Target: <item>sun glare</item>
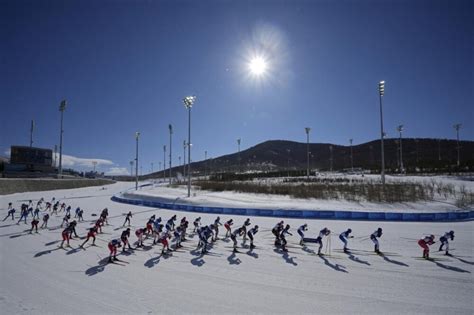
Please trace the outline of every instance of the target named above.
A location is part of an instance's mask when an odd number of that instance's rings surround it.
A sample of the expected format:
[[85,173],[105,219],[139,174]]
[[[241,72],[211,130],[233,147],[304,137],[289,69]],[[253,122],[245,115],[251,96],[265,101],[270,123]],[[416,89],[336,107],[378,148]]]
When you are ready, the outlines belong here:
[[262,75],[266,70],[267,68],[267,64],[265,60],[261,57],[255,57],[250,61],[249,66],[250,72],[255,75],[258,76]]

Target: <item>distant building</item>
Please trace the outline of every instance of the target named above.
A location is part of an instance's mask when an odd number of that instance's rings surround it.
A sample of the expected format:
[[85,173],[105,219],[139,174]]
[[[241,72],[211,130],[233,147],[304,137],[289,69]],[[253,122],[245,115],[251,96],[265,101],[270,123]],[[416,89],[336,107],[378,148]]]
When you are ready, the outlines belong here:
[[5,165],[5,173],[18,173],[16,174],[25,173],[54,173],[54,168],[52,164],[53,153],[51,149],[38,148],[34,147],[22,146],[11,146],[10,163]]

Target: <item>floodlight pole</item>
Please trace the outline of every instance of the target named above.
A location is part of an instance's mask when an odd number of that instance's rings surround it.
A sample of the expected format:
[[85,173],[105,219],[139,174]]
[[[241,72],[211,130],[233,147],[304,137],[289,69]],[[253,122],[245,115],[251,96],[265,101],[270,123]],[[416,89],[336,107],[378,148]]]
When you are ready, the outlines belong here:
[[136,132],[135,134],[136,140],[136,152],[135,165],[136,169],[135,184],[135,189],[138,190],[138,169],[139,159],[138,155],[139,141],[140,132]]
[[30,136],[30,146],[31,148],[33,144],[33,140],[34,124],[35,126],[34,120],[31,120]]
[[163,164],[163,181],[165,181],[166,169],[166,145],[164,145],[163,148],[163,159],[164,157]]
[[131,159],[130,164],[131,169],[130,176],[133,176],[133,167],[134,161],[132,160]]
[[186,177],[186,150],[187,146],[186,144],[186,140],[184,140],[183,143],[183,177]]
[[207,150],[203,153],[205,153],[205,157],[204,172],[204,176],[207,177],[207,162],[208,164],[207,157]]
[[172,175],[172,139],[173,129],[171,124],[169,124],[170,143],[169,146],[169,184],[171,187]]
[[333,169],[333,146],[331,145],[329,146],[330,154],[330,170],[332,173]]
[[400,160],[400,172],[403,173],[404,173],[403,157],[402,150],[402,137],[403,125],[399,125],[397,128],[397,130],[399,133],[399,142]]
[[287,149],[288,156],[287,159],[287,172],[288,172],[287,176],[290,177],[290,154],[291,150],[289,149]]
[[311,128],[307,127],[306,126],[305,130],[307,137],[307,179],[309,182],[309,173],[310,175],[309,165],[310,161],[308,160],[310,159],[309,154],[309,135]]
[[60,146],[59,150],[60,150],[59,162],[59,166],[58,171],[59,177],[62,177],[62,151],[63,133],[64,133],[63,126],[63,114],[66,108],[67,104],[66,100],[62,100],[60,104],[59,110],[61,113],[60,135]]
[[188,96],[183,99],[183,102],[185,106],[188,110],[188,144],[187,142],[188,151],[188,197],[190,197],[191,183],[191,150],[190,152],[191,146],[191,109],[197,97],[193,96]]
[[241,139],[239,138],[237,139],[238,149],[238,171],[241,172],[241,164],[240,149]]
[[453,126],[455,128],[457,136],[457,165],[459,168],[460,164],[460,150],[459,135],[459,131],[462,125],[458,123]]
[[352,174],[354,170],[353,165],[353,139],[349,139],[350,145],[350,152],[351,168],[351,169]]
[[380,81],[379,84],[379,95],[380,115],[381,136],[381,177],[383,188],[385,188],[385,170],[384,151],[384,138],[383,117],[382,100],[384,93],[384,87],[385,81]]

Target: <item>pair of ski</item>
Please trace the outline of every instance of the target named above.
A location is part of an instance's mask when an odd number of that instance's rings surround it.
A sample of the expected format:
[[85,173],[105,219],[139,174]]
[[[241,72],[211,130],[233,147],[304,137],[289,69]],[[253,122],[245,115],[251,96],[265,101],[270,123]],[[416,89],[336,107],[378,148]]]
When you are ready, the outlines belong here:
[[117,258],[112,258],[107,261],[107,264],[113,264],[123,266],[125,266],[130,263],[129,262],[121,260]]

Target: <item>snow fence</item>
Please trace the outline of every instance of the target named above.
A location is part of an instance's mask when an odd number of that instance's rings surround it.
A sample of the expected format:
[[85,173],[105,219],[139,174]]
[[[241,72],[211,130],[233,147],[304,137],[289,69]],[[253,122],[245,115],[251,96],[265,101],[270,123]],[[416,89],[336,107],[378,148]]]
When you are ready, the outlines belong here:
[[419,222],[443,222],[466,221],[474,220],[474,211],[462,211],[434,213],[408,213],[380,212],[339,211],[319,210],[301,210],[267,209],[237,208],[201,206],[186,204],[181,204],[174,202],[168,202],[163,198],[156,197],[161,200],[142,199],[135,197],[131,198],[122,194],[111,197],[111,199],[116,202],[143,206],[191,212],[249,216],[277,217],[282,218],[344,220],[379,221],[396,221]]

